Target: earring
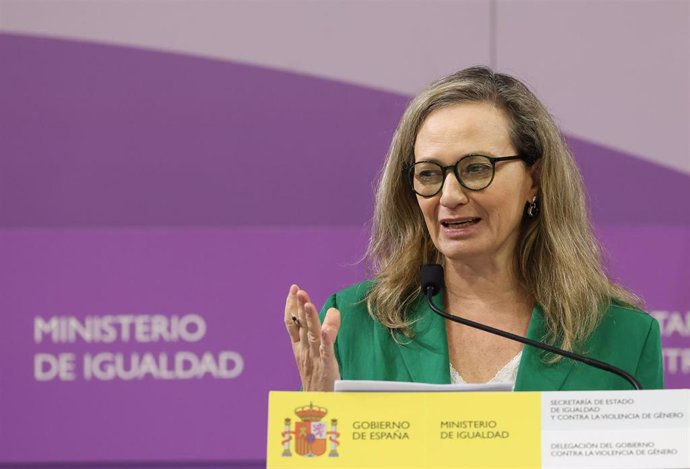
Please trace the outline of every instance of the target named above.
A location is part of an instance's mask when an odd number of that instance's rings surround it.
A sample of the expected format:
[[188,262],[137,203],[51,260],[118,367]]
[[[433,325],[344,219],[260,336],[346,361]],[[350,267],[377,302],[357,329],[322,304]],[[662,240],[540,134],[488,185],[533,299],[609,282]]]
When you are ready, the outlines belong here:
[[537,204],[537,198],[538,197],[534,196],[531,202],[528,202],[527,213],[528,217],[533,218],[537,216],[539,212],[539,208]]

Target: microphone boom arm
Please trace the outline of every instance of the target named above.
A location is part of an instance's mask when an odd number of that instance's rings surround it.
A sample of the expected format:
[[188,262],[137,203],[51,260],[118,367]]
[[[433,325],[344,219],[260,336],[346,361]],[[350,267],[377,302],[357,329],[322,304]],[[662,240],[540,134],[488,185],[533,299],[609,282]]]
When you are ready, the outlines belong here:
[[583,356],[525,337],[521,336],[454,315],[440,309],[433,302],[433,297],[436,289],[431,285],[427,285],[425,291],[428,303],[430,307],[434,312],[448,320],[455,322],[506,338],[560,355],[571,359],[617,375],[629,382],[637,391],[643,388],[636,378],[626,371],[601,361]]

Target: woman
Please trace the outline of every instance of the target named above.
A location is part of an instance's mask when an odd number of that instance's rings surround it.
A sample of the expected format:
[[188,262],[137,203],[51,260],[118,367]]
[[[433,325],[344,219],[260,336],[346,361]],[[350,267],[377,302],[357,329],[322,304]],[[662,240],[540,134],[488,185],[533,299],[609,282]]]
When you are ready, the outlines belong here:
[[368,256],[376,277],[334,295],[326,302],[321,319],[307,292],[293,284],[286,300],[285,320],[305,391],[332,390],[335,379],[376,379],[438,383],[459,382],[514,382],[515,390],[602,389],[629,389],[629,384],[617,376],[554,356],[547,356],[531,347],[444,320],[430,311],[419,287],[419,267],[425,263],[441,263],[445,269],[444,309],[466,318],[606,361],[635,375],[644,388],[663,388],[659,327],[655,320],[636,308],[636,297],[608,280],[602,268],[597,244],[589,224],[580,175],[554,121],[536,97],[520,81],[479,66],[455,73],[433,84],[410,103],[394,136],[377,193],[373,231]]

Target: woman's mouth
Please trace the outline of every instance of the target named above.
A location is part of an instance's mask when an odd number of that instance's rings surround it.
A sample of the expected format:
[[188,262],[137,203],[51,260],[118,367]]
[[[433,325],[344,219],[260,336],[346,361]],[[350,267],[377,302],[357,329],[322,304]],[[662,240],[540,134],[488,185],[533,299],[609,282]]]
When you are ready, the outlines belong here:
[[468,218],[456,219],[447,219],[441,220],[441,225],[446,228],[453,229],[459,229],[468,227],[476,224],[482,219],[480,218],[466,217]]

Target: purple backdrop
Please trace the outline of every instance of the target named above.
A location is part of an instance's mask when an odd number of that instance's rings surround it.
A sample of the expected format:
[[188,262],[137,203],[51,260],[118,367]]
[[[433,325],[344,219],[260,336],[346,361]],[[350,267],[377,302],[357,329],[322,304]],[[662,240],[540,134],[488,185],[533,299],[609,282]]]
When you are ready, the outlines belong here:
[[[329,293],[367,276],[358,261],[365,248],[372,201],[372,186],[395,127],[408,97],[336,82],[233,63],[125,48],[0,34],[0,145],[0,277],[3,326],[0,330],[0,463],[67,461],[257,461],[264,458],[266,397],[269,389],[296,389],[298,382],[280,319],[288,284],[297,282],[310,289],[319,305]],[[610,273],[640,294],[664,325],[668,386],[690,387],[690,297],[686,286],[690,273],[690,177],[573,137],[569,140],[584,174],[595,223],[608,254]],[[100,352],[217,353],[227,350],[240,354],[245,367],[238,377],[180,380],[86,381],[78,376],[74,381],[35,381],[33,362],[35,353],[74,353],[77,358]],[[35,343],[33,332],[35,317],[72,316],[78,318],[119,314],[180,316],[197,313],[209,327],[200,342],[111,343]]]
[[[2,299],[3,322],[0,361],[2,373],[2,397],[0,405],[0,451],[1,461],[56,461],[239,460],[258,460],[264,456],[267,395],[269,389],[299,389],[289,342],[285,337],[282,315],[287,287],[294,281],[311,290],[314,302],[322,303],[331,289],[341,288],[362,277],[361,269],[353,265],[359,256],[367,234],[356,228],[231,228],[139,229],[47,230],[19,229],[0,232],[0,283],[5,289]],[[47,334],[40,343],[34,343],[34,318],[59,316],[154,315],[202,315],[208,330],[199,342],[105,343],[52,343]],[[112,352],[218,352],[230,350],[242,356],[245,367],[239,376],[229,379],[154,380],[150,375],[141,380],[85,380],[79,370],[80,357],[87,353]],[[76,353],[77,357],[76,380],[34,381],[33,358],[36,353]]]

